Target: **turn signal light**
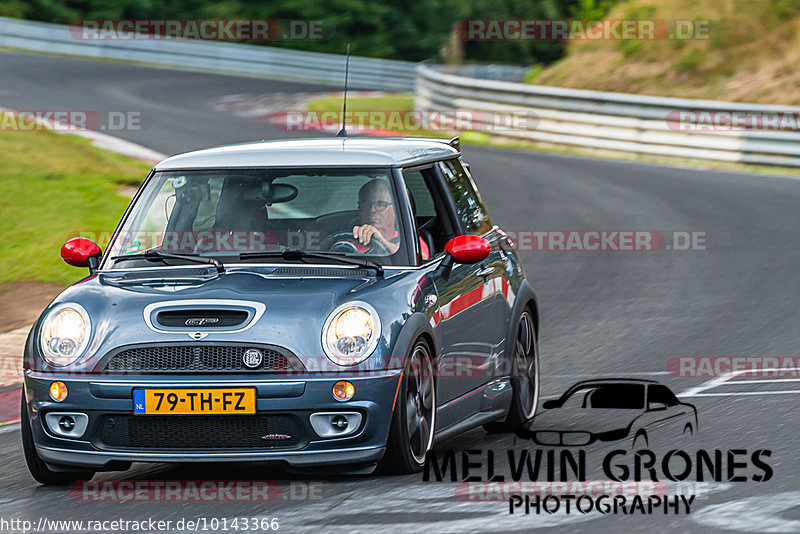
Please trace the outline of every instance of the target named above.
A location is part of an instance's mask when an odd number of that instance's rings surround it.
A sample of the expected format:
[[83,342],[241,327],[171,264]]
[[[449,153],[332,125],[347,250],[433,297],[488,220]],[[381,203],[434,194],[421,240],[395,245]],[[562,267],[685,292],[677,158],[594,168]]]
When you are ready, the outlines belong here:
[[68,392],[67,387],[64,383],[60,381],[55,382],[51,383],[49,390],[50,395],[53,400],[57,402],[61,402],[67,398]]
[[347,401],[351,399],[354,395],[355,391],[354,385],[347,381],[338,381],[333,387],[332,391],[334,398],[340,401]]

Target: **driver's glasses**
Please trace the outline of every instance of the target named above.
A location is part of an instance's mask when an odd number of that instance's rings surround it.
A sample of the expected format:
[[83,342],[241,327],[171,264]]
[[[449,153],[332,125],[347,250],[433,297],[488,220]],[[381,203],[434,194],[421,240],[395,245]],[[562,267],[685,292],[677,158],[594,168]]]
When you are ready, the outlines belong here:
[[366,211],[370,211],[374,207],[378,212],[382,212],[386,210],[392,203],[387,201],[359,201],[358,205],[360,210]]

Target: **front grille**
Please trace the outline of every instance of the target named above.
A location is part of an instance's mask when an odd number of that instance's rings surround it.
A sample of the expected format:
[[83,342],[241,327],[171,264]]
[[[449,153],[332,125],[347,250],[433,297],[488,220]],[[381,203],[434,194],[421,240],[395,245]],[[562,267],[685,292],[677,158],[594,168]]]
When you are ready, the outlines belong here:
[[[151,345],[125,349],[107,358],[102,370],[103,373],[195,373],[222,372],[259,372],[282,373],[303,369],[296,357],[285,355],[273,349],[250,345],[222,345],[194,344],[192,345]],[[256,349],[261,352],[263,359],[262,363],[253,369],[244,364],[243,356],[249,349]]]
[[214,415],[172,416],[103,416],[100,421],[100,440],[104,446],[122,448],[163,449],[281,449],[300,448],[308,442],[295,416],[280,414],[270,415]]
[[582,446],[587,445],[594,441],[594,437],[591,433],[582,431],[538,431],[534,433],[534,441],[538,444],[548,446]]

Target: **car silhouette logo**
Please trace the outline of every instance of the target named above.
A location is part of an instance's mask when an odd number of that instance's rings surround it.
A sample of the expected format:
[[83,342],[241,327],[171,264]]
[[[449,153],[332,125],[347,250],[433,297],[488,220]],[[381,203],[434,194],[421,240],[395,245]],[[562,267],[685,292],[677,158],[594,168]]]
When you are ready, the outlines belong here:
[[247,349],[242,356],[242,360],[245,366],[251,369],[257,368],[262,364],[263,360],[263,355],[261,351],[257,349]]
[[539,414],[529,429],[518,432],[520,436],[532,439],[535,443],[545,446],[584,446],[597,442],[626,442],[634,449],[653,446],[670,441],[677,436],[689,440],[698,430],[697,409],[692,405],[680,400],[665,386],[655,381],[627,378],[608,378],[583,381],[574,385],[558,398],[543,402],[544,411]]

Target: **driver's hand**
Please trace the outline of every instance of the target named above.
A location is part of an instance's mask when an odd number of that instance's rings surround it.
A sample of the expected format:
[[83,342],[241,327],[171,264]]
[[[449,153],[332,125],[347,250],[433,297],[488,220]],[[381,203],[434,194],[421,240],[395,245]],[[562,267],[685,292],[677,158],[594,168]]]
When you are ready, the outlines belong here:
[[399,243],[392,243],[385,238],[375,226],[368,224],[353,227],[353,237],[359,241],[363,245],[368,245],[371,239],[375,238],[387,249],[390,254],[394,254],[399,248]]

